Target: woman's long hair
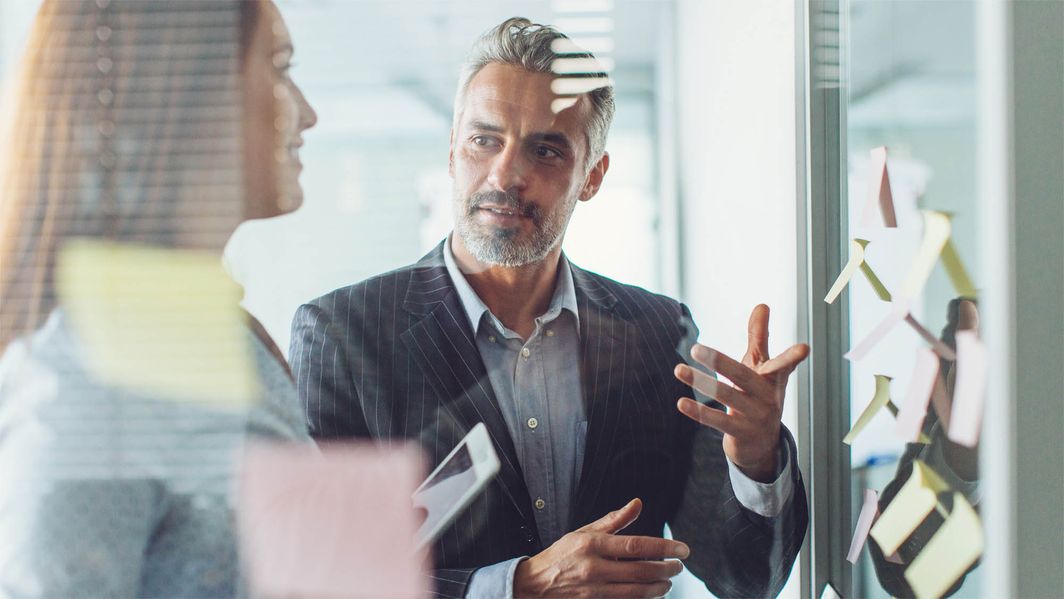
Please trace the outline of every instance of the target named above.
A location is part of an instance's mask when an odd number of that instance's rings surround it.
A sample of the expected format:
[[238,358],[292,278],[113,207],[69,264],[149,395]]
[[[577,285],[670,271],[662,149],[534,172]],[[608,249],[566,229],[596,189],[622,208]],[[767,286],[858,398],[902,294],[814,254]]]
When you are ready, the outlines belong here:
[[38,328],[56,304],[53,275],[57,252],[65,239],[78,236],[176,246],[227,236],[244,215],[243,84],[249,43],[263,11],[261,1],[213,0],[196,2],[125,0],[45,0],[37,15],[24,53],[0,115],[0,258],[0,352],[15,337]]

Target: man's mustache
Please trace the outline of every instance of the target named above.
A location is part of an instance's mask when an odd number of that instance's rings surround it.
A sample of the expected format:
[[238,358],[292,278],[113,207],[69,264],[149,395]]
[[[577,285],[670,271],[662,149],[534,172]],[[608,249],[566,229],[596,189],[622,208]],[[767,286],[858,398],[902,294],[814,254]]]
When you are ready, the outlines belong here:
[[538,221],[540,213],[539,207],[535,204],[524,200],[516,193],[499,191],[477,192],[470,196],[469,204],[471,213],[485,205],[490,205],[513,210],[518,215]]

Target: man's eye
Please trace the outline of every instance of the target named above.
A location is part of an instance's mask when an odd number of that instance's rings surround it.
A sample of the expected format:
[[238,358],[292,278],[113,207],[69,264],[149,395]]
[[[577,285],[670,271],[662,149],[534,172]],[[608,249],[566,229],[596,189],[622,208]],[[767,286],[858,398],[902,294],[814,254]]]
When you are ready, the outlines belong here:
[[472,140],[475,145],[482,146],[486,146],[490,145],[492,140],[485,136],[475,136]]
[[535,153],[537,157],[544,158],[551,158],[560,157],[561,153],[557,151],[552,148],[544,146],[540,146],[535,149]]

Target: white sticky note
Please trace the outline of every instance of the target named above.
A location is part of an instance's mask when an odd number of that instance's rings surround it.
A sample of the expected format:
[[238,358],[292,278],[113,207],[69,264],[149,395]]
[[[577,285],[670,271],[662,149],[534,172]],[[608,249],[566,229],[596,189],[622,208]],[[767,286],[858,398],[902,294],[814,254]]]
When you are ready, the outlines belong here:
[[819,599],[841,599],[841,597],[831,584],[826,584]]
[[899,411],[895,425],[895,433],[902,439],[909,442],[916,442],[919,438],[923,423],[927,413],[931,397],[939,369],[939,358],[935,353],[927,349],[922,348],[917,351],[916,364],[906,392],[905,399]]
[[864,492],[864,499],[861,511],[859,515],[846,560],[855,565],[865,544],[871,528],[878,514],[878,494],[875,490],[867,489]]
[[258,398],[259,386],[244,313],[239,304],[243,292],[224,270],[218,253],[170,249],[87,239],[69,241],[60,251],[56,273],[58,295],[83,348],[89,373],[106,384],[169,399],[193,402],[210,402],[212,406],[232,408],[243,406]]
[[890,385],[891,377],[877,374],[875,377],[875,395],[859,416],[857,420],[843,440],[844,444],[851,445],[856,438],[868,425],[878,412],[890,404]]
[[370,445],[323,446],[320,452],[312,445],[251,445],[246,455],[240,481],[239,530],[244,559],[248,566],[254,596],[283,597],[388,597],[411,599],[427,597],[428,588],[425,570],[427,554],[415,550],[416,517],[411,497],[421,478],[420,454],[415,446],[396,444],[389,448]]
[[904,575],[918,599],[927,599],[941,597],[968,569],[983,553],[985,541],[980,518],[962,494],[954,492],[953,497],[953,508],[942,525],[905,571]]
[[937,493],[948,490],[948,486],[943,479],[921,460],[914,460],[911,476],[883,511],[871,529],[870,535],[877,543],[885,555],[894,554],[901,545],[937,505]]
[[870,333],[848,352],[844,356],[847,360],[856,361],[863,359],[874,347],[902,321],[909,315],[909,302],[896,299],[891,305],[890,311]]
[[956,375],[953,402],[947,432],[948,438],[957,443],[969,447],[974,447],[978,442],[984,408],[989,368],[989,357],[988,350],[973,330],[961,330],[956,333],[957,352]]
[[911,300],[920,294],[931,272],[951,234],[951,224],[949,215],[945,213],[927,210],[923,210],[924,222],[924,231],[921,244],[898,294],[903,299]]
[[887,149],[884,145],[871,150],[871,171],[869,179],[869,189],[862,216],[862,226],[874,226],[881,221],[887,228],[896,228],[897,224],[892,192],[889,179],[889,174],[887,162]]

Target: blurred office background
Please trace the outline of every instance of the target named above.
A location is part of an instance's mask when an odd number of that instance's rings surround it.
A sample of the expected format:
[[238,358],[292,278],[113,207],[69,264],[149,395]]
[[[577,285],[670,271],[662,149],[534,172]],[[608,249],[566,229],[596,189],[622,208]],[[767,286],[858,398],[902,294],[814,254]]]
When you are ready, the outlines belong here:
[[[612,164],[599,196],[577,208],[564,245],[571,260],[585,268],[687,301],[701,327],[701,340],[735,356],[744,353],[748,312],[757,302],[771,305],[773,352],[807,336],[802,295],[814,274],[834,278],[816,259],[828,239],[807,239],[804,254],[798,238],[819,215],[808,179],[822,126],[839,163],[840,239],[863,235],[872,240],[867,257],[889,288],[901,281],[921,238],[919,208],[954,212],[954,241],[980,289],[1007,285],[984,244],[994,214],[985,200],[986,130],[995,90],[1010,81],[985,82],[997,66],[995,23],[975,1],[894,1],[788,2],[770,0],[278,0],[296,47],[293,76],[320,115],[302,150],[305,205],[293,215],[244,225],[229,243],[227,265],[246,290],[245,303],[286,352],[291,315],[299,304],[330,290],[415,261],[448,234],[451,218],[447,152],[458,66],[475,37],[504,18],[517,15],[556,25],[612,62],[618,109],[608,144]],[[904,390],[919,340],[907,331],[888,338],[869,361],[847,365],[848,388],[828,409],[853,420],[872,396],[872,374],[890,374]],[[850,499],[889,480],[904,444],[892,434],[892,420],[880,417],[854,445],[846,460]],[[870,148],[887,145],[900,230],[887,232],[866,230],[857,222],[866,191]],[[37,3],[31,0],[0,0],[0,75],[9,72]],[[884,313],[868,286],[856,278],[842,305],[850,339],[861,339]],[[953,288],[939,268],[912,313],[932,331],[942,330]],[[847,596],[883,597],[866,560],[856,566]],[[812,434],[797,408],[810,397],[792,383],[784,422],[800,437]],[[825,566],[813,562],[802,581],[797,567],[784,596],[820,596],[811,575]],[[810,115],[818,89],[839,89],[835,117]],[[679,580],[672,597],[707,597],[702,586],[689,577]],[[977,572],[966,581],[958,596],[992,596]],[[1019,14],[1009,27],[1033,26],[1035,20]],[[843,522],[851,525],[860,506],[848,506]],[[835,552],[850,540],[832,532]],[[814,504],[826,490],[809,485]],[[826,251],[845,261],[844,245]],[[809,301],[821,299],[826,289],[813,289]],[[1048,54],[1049,75],[1060,61]],[[1059,243],[1046,249],[1058,261]],[[1042,216],[1058,219],[1052,206]]]

